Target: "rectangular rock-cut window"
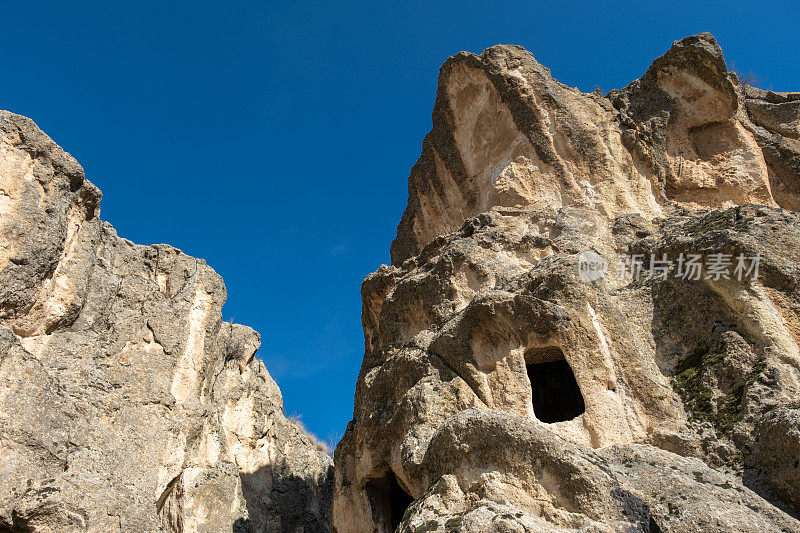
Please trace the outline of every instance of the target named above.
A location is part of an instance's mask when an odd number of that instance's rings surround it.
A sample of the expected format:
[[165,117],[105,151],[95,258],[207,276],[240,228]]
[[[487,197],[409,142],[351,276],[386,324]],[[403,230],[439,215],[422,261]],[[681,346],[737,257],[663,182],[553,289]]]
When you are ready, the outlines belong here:
[[536,350],[525,358],[532,363],[527,365],[527,373],[531,384],[533,408],[536,418],[545,423],[553,423],[571,420],[585,412],[585,403],[572,369],[565,359],[561,350],[555,347],[549,347]]
[[384,477],[371,480],[366,484],[365,488],[372,509],[375,531],[383,533],[394,532],[399,526],[408,507],[413,503],[413,499],[400,485],[394,473],[390,470]]

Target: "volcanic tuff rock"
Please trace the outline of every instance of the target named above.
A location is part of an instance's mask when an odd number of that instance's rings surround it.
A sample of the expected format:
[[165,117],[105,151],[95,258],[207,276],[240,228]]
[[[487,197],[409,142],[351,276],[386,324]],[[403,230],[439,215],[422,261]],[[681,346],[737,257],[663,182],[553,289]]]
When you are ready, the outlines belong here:
[[[225,285],[206,264],[166,245],[135,246],[98,219],[99,193],[73,159],[23,117],[0,111],[0,531],[326,531],[329,514],[336,532],[403,531],[800,531],[800,479],[800,203],[800,94],[765,91],[748,86],[727,70],[721,49],[709,34],[677,41],[641,78],[622,90],[588,95],[564,86],[520,47],[497,46],[477,55],[459,53],[443,66],[431,130],[409,180],[409,203],[392,246],[392,262],[367,278],[362,286],[365,357],[357,384],[354,418],[336,451],[337,469],[313,439],[283,415],[280,391],[254,355],[261,341],[253,329],[221,321]],[[685,279],[673,274],[632,281],[608,277],[583,282],[577,266],[588,250],[610,262],[620,254],[728,254],[760,257],[759,277]]]
[[111,226],[98,219],[100,191],[86,180],[79,164],[25,118],[0,110],[0,532],[121,532],[327,531],[332,465],[329,456],[295,423],[285,418],[279,389],[255,355],[261,337],[249,327],[221,321],[221,309],[227,295],[221,278],[206,264],[166,245],[139,246],[119,237]]
[[[560,84],[524,48],[498,45],[478,55],[459,53],[441,68],[432,126],[409,180],[409,201],[392,248],[392,265],[379,268],[362,285],[365,356],[357,384],[354,417],[336,451],[332,525],[339,533],[382,531],[800,531],[800,289],[800,157],[800,94],[767,92],[747,86],[727,70],[721,49],[710,34],[678,40],[638,81],[608,94],[586,94]],[[578,262],[587,249],[611,262],[620,255],[730,254],[761,258],[758,277],[683,279],[674,269],[665,278],[580,280]]]

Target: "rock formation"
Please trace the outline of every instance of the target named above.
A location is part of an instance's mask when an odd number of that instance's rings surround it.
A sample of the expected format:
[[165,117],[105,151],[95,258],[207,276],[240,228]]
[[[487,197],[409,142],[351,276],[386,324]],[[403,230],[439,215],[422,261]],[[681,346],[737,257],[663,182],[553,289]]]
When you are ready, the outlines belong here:
[[166,245],[136,246],[98,218],[100,195],[78,164],[26,118],[0,111],[0,532],[318,532],[350,532],[709,531],[800,531],[800,129],[800,93],[779,93],[752,88],[728,71],[721,50],[710,34],[678,40],[640,79],[620,90],[587,94],[560,84],[522,47],[499,46],[450,58],[442,67],[431,132],[409,179],[409,202],[391,249],[392,263],[369,276],[362,286],[365,354],[356,389],[354,417],[335,453],[336,471],[324,449],[283,413],[281,394],[255,353],[261,340],[253,329],[221,321],[226,288],[208,265]]
[[[478,55],[459,53],[442,66],[431,130],[409,180],[409,201],[392,248],[392,263],[369,276],[362,286],[365,354],[357,385],[353,419],[337,449],[331,526],[339,533],[399,531],[525,532],[530,531],[800,531],[800,241],[800,93],[769,93],[746,85],[727,70],[721,49],[709,33],[678,40],[638,81],[608,94],[586,94],[558,83],[525,49],[497,45]],[[613,265],[618,257],[641,259],[641,276],[630,259],[631,276],[597,275],[585,265]],[[687,275],[687,259],[701,263],[699,276]]]
[[333,463],[320,445],[283,414],[281,394],[256,354],[261,337],[249,327],[221,321],[221,309],[227,295],[222,280],[207,264],[167,245],[139,246],[119,237],[111,226],[98,219],[100,191],[86,180],[78,163],[24,117],[0,111],[0,532],[274,532],[327,531]]

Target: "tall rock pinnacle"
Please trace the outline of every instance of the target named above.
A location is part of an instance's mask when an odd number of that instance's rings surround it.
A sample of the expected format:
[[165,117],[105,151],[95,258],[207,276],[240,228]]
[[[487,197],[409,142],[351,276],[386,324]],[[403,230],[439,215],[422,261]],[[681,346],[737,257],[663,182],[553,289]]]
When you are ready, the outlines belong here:
[[134,532],[327,531],[332,463],[325,451],[295,423],[284,417],[280,390],[255,355],[261,336],[246,326],[222,322],[220,311],[227,295],[221,278],[204,262],[167,245],[139,246],[119,237],[111,226],[98,219],[100,191],[86,179],[79,164],[25,118],[0,110],[0,532]]
[[800,93],[764,92],[728,71],[722,51],[710,33],[678,40],[639,80],[605,95],[565,87],[520,46],[495,46],[478,55],[461,52],[441,68],[432,126],[409,178],[409,201],[391,248],[392,265],[383,265],[362,284],[365,355],[356,386],[354,415],[332,461],[320,444],[283,413],[281,393],[256,355],[261,336],[246,326],[221,321],[225,284],[207,264],[166,245],[136,246],[99,219],[100,193],[75,161],[26,118],[0,110],[0,532],[427,532],[632,531],[661,532],[800,531],[800,122]]
[[748,86],[727,70],[721,49],[710,34],[678,40],[638,81],[608,94],[586,94],[560,84],[525,50],[516,46],[495,46],[478,55],[459,53],[442,66],[431,130],[409,180],[409,200],[392,247],[392,263],[369,276],[362,286],[365,354],[357,385],[353,422],[337,448],[332,523],[338,533],[405,531],[797,531],[800,487],[800,244],[800,104],[800,94],[767,92]]

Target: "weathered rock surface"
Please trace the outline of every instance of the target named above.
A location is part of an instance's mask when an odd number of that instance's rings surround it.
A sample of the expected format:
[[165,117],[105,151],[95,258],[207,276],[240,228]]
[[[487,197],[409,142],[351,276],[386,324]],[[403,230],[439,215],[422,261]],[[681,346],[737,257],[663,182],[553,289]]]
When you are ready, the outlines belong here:
[[[365,355],[357,385],[353,420],[337,449],[332,524],[338,533],[381,531],[800,531],[800,440],[800,214],[800,148],[797,106],[800,94],[764,92],[744,85],[728,71],[720,48],[708,33],[680,40],[638,80],[607,95],[582,93],[559,83],[521,47],[495,46],[478,55],[458,53],[442,67],[432,129],[409,179],[409,202],[392,247],[392,266],[383,266],[362,285]],[[587,250],[611,263],[620,255],[640,254],[646,267],[665,254],[759,258],[757,276],[681,276],[675,263],[667,273],[635,280],[606,276],[587,282],[578,269]]]
[[167,245],[139,246],[117,236],[113,228],[97,218],[101,193],[85,179],[80,165],[26,118],[0,111],[0,532],[121,532],[327,531],[332,461],[317,442],[284,416],[280,391],[255,355],[261,337],[249,327],[222,322],[221,309],[227,295],[221,278],[204,262]]

